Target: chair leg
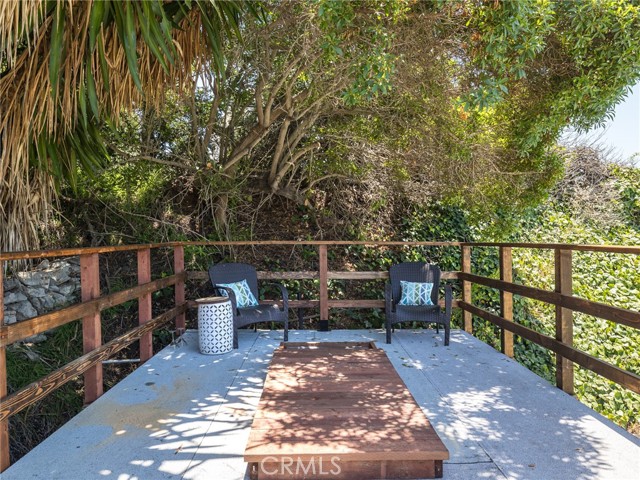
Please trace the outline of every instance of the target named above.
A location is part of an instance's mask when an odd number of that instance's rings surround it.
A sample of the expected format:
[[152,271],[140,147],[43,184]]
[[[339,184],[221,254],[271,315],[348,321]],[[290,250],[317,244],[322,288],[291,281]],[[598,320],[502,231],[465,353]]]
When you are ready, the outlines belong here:
[[234,327],[233,332],[233,349],[237,349],[239,348],[238,341],[238,334],[237,329],[238,328]]
[[450,334],[450,325],[446,324],[444,325],[445,333],[445,339],[444,344],[445,346],[449,346]]
[[285,320],[284,331],[284,342],[288,342],[288,332],[289,328],[288,323],[288,319],[286,322]]
[[388,321],[386,324],[386,344],[391,344],[391,339],[392,327]]
[[439,334],[439,325],[440,324],[436,323],[436,333]]

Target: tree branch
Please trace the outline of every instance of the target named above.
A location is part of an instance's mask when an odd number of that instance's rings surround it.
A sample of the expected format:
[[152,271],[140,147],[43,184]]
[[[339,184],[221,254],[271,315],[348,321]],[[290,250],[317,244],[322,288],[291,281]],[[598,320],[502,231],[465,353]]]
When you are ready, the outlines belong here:
[[300,158],[309,152],[315,149],[320,147],[320,143],[316,142],[298,151],[295,155],[291,156],[289,160],[282,165],[277,174],[275,180],[269,185],[274,192],[278,190],[281,182],[284,177],[287,173],[296,163]]
[[262,75],[260,75],[256,86],[255,97],[256,107],[256,111],[258,119],[258,124],[265,126],[265,120],[264,109],[262,103],[262,97],[264,86],[264,79]]

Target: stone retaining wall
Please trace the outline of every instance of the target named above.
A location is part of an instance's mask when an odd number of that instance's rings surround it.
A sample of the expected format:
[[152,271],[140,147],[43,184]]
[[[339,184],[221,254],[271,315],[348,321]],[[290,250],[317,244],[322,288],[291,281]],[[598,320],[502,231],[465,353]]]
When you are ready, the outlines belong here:
[[80,274],[79,257],[72,257],[53,261],[45,260],[32,270],[8,275],[4,282],[4,323],[9,324],[37,316],[60,308],[65,305],[76,302],[80,291]]

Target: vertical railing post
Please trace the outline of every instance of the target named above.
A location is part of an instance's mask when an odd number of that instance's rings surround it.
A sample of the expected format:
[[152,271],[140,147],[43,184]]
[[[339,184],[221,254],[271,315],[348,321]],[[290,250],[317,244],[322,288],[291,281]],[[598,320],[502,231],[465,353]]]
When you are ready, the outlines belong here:
[[[149,283],[151,280],[151,260],[150,249],[137,250],[138,285]],[[138,310],[139,324],[141,325],[152,319],[152,304],[151,291],[142,295],[138,299]],[[140,362],[143,363],[153,356],[152,337],[152,333],[148,332],[141,337],[139,341],[140,349]]]
[[[8,426],[9,422],[8,417],[0,422],[0,472],[6,470],[10,465],[9,434]],[[7,376],[6,353],[6,349],[3,345],[0,349],[0,400],[7,396]],[[3,286],[4,262],[0,260],[0,326],[4,325],[4,290]]]
[[[471,246],[461,246],[461,268],[463,273],[471,273]],[[471,303],[471,282],[464,280],[462,282],[462,300],[467,303]],[[463,309],[463,327],[466,332],[473,333],[472,314],[469,312]]]
[[[174,247],[174,274],[180,274],[185,271],[184,260],[184,247],[181,245]],[[180,280],[175,285],[175,306],[183,305],[186,299],[185,292],[185,280]],[[185,313],[180,313],[175,320],[175,326],[177,335],[181,335],[185,331],[186,325]]]
[[[499,247],[500,267],[500,280],[511,283],[513,280],[512,255],[511,247],[503,247]],[[513,321],[513,293],[502,290],[500,291],[501,316],[506,320]],[[501,351],[509,357],[513,358],[514,354],[513,347],[513,333],[503,328],[501,330]]]
[[[558,248],[555,251],[555,292],[565,295],[572,295],[573,291],[572,282],[572,251]],[[556,305],[556,340],[573,347],[573,315],[572,310]],[[556,382],[557,386],[570,395],[574,395],[574,372],[573,363],[556,353]]]
[[320,310],[320,322],[319,331],[329,331],[329,325],[328,286],[328,260],[327,245],[319,245],[319,276],[320,290],[319,294]]
[[[100,297],[99,263],[99,254],[84,254],[80,255],[81,291],[81,300],[84,302]],[[101,346],[101,316],[99,311],[97,311],[82,318],[83,343],[83,352],[86,354]],[[85,394],[84,403],[88,404],[94,401],[103,394],[103,377],[102,364],[99,363],[89,369],[84,374],[84,378]]]

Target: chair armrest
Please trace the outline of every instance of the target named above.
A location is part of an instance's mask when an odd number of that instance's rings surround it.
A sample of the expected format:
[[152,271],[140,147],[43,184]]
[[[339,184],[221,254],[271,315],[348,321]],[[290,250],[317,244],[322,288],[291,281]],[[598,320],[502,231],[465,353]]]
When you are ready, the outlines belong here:
[[385,284],[385,313],[387,314],[391,312],[392,312],[393,307],[392,288],[390,281]]
[[231,302],[233,311],[234,313],[238,311],[237,306],[237,302],[236,298],[235,293],[231,288],[218,285],[214,284],[213,286],[214,290],[222,291],[226,292]]
[[283,303],[283,309],[284,311],[288,310],[289,306],[288,305],[288,292],[285,286],[279,283],[273,282],[269,282],[268,285],[270,285],[277,286],[280,290]]
[[445,315],[448,319],[449,318],[451,317],[452,309],[452,300],[453,296],[452,289],[451,285],[445,285]]

